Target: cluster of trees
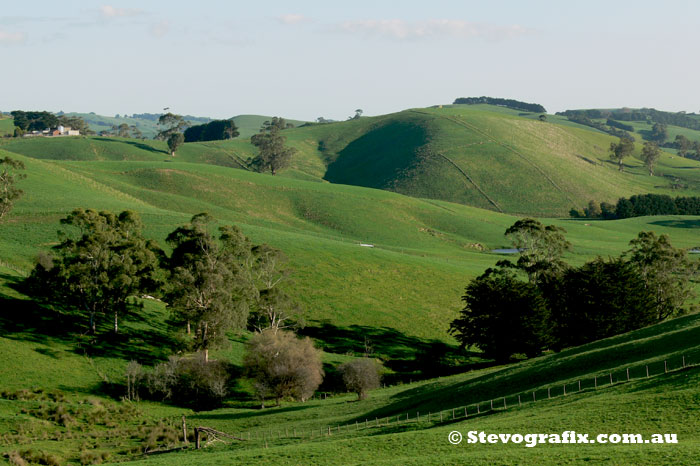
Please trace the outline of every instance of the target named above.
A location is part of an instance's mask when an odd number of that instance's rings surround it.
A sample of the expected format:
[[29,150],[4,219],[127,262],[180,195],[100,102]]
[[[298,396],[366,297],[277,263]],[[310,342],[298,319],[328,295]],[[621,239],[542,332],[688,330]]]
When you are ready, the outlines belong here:
[[60,234],[61,241],[48,253],[41,254],[28,282],[34,285],[34,294],[56,304],[84,313],[90,333],[97,334],[102,316],[109,316],[114,333],[119,332],[119,319],[139,309],[134,298],[148,293],[160,296],[168,305],[175,321],[186,335],[189,349],[201,351],[206,358],[209,349],[222,341],[228,330],[249,326],[263,330],[267,328],[279,329],[288,325],[296,308],[294,300],[283,291],[281,286],[289,275],[284,254],[268,245],[255,245],[235,226],[221,226],[216,237],[209,230],[214,219],[206,213],[195,215],[190,222],[176,229],[166,238],[173,251],[169,258],[155,242],[145,239],[142,233],[143,225],[138,215],[130,210],[119,214],[91,209],[76,209],[60,222],[68,228]]
[[567,110],[563,112],[559,112],[556,114],[568,117],[578,117],[583,116],[592,119],[601,119],[603,118],[621,121],[649,121],[654,123],[658,123],[677,126],[696,130],[700,130],[700,120],[692,117],[683,112],[666,112],[653,109],[644,108],[640,109],[628,109],[624,108],[619,110],[601,110],[597,109],[583,110]]
[[641,232],[630,244],[631,248],[620,257],[604,259],[599,257],[579,267],[573,267],[562,261],[562,254],[571,247],[564,237],[562,228],[544,225],[533,219],[518,220],[505,234],[521,252],[517,263],[502,261],[469,283],[463,297],[465,305],[459,317],[452,322],[450,329],[463,346],[477,346],[489,357],[504,362],[514,355],[536,356],[545,350],[559,350],[636,329],[683,313],[685,303],[692,294],[691,281],[698,275],[698,265],[689,260],[684,250],[674,248],[666,235],[658,236],[651,232]]
[[61,112],[57,114],[45,111],[23,111],[17,110],[10,112],[14,120],[15,129],[14,136],[18,137],[29,131],[42,131],[48,129],[56,128],[60,125],[74,129],[79,131],[81,135],[89,135],[94,133],[84,119],[78,116],[72,116],[66,115]]
[[135,125],[129,125],[126,123],[122,123],[118,125],[112,125],[111,129],[113,129],[111,133],[104,131],[99,134],[104,136],[111,135],[127,138],[141,139],[145,139],[140,129]]
[[642,194],[634,195],[629,198],[620,198],[616,204],[602,203],[593,200],[589,201],[588,206],[583,209],[571,209],[570,216],[574,218],[587,218],[620,219],[643,216],[660,215],[700,215],[700,197],[677,197],[673,198],[667,195],[659,194]]
[[282,133],[283,130],[294,126],[287,123],[284,118],[277,117],[273,117],[271,121],[265,121],[259,132],[251,137],[251,143],[258,148],[258,155],[248,160],[248,165],[253,169],[259,172],[269,171],[274,176],[279,170],[288,166],[294,153],[296,153],[296,149],[285,146],[286,138]]
[[673,142],[668,142],[662,145],[664,147],[677,149],[679,156],[696,160],[700,160],[700,141],[691,141],[686,137],[682,135],[677,135]]
[[59,123],[58,117],[54,113],[43,111],[29,111],[29,112],[17,110],[10,112],[14,120],[14,124],[21,132],[32,131],[41,131],[43,130],[57,127]]
[[184,133],[185,142],[211,141],[216,140],[225,140],[234,138],[238,136],[239,132],[232,118],[227,120],[216,120],[204,124],[192,126],[186,129]]
[[[611,143],[609,151],[610,151],[610,159],[618,164],[619,171],[623,171],[624,167],[623,162],[624,158],[631,156],[635,149],[634,140],[625,137],[621,137],[618,143]],[[643,146],[641,157],[649,172],[650,176],[654,176],[654,169],[661,154],[661,151],[656,143],[651,141],[646,141]]]
[[[36,298],[60,307],[77,311],[85,320],[88,332],[98,338],[106,317],[115,334],[119,332],[120,322],[143,309],[138,298],[148,293],[159,297],[167,304],[173,325],[180,329],[178,338],[186,350],[196,352],[197,358],[174,358],[149,370],[131,365],[127,373],[127,396],[168,399],[181,404],[207,407],[218,404],[227,393],[231,372],[226,364],[218,363],[209,366],[209,350],[228,344],[227,332],[247,328],[257,333],[248,343],[244,365],[261,401],[271,397],[279,402],[284,398],[307,399],[322,382],[323,372],[319,354],[309,339],[299,339],[290,330],[300,325],[299,306],[283,288],[290,275],[286,256],[280,251],[265,244],[255,245],[235,226],[222,226],[213,234],[213,218],[205,213],[195,215],[188,223],[175,229],[166,239],[173,252],[169,256],[153,241],[145,239],[142,233],[143,225],[136,213],[127,210],[118,214],[90,209],[76,209],[60,222],[67,228],[60,235],[61,241],[49,253],[41,253],[27,282],[28,288]],[[362,397],[376,384],[367,369],[349,377],[348,387]],[[22,167],[12,161],[12,169]]]
[[537,113],[546,113],[546,109],[542,105],[533,103],[528,103],[512,99],[495,98],[483,96],[481,97],[462,97],[455,99],[454,104],[486,104],[505,107],[516,110]]

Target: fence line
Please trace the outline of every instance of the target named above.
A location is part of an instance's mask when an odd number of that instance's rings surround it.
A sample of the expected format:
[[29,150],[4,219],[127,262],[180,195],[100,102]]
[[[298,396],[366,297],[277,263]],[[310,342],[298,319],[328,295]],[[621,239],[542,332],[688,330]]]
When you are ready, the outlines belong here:
[[[661,361],[640,365],[631,365],[624,369],[600,371],[591,378],[583,378],[562,384],[550,384],[508,395],[502,395],[490,399],[444,409],[436,413],[430,412],[421,414],[418,410],[413,414],[408,412],[374,419],[365,418],[364,421],[356,419],[354,423],[327,425],[302,430],[295,427],[292,431],[287,428],[283,431],[264,430],[241,432],[237,434],[239,440],[260,440],[267,446],[268,440],[293,439],[319,439],[347,433],[351,434],[370,429],[421,423],[439,423],[463,420],[496,412],[500,412],[555,398],[564,397],[590,390],[594,391],[635,380],[645,379],[700,366],[691,363],[689,358],[682,354],[679,367],[670,368],[669,359],[665,359],[661,368]],[[653,369],[658,366],[658,370]],[[569,389],[573,386],[574,390]]]

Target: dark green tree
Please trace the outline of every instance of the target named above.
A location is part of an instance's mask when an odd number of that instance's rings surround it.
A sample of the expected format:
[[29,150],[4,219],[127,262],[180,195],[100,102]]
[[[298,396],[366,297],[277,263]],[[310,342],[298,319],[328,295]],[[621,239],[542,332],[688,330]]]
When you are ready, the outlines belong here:
[[651,133],[651,140],[661,144],[668,138],[667,125],[662,123],[657,122],[653,125]]
[[451,322],[450,331],[463,347],[476,346],[484,352],[485,356],[501,362],[507,361],[513,354],[525,354],[530,357],[535,356],[548,347],[550,342],[549,325],[549,310],[546,302],[536,285],[518,280],[514,273],[506,268],[489,269],[469,283],[462,298],[465,304],[460,317]]
[[167,144],[170,151],[172,157],[174,157],[177,150],[184,142],[184,135],[181,133],[172,133],[167,139]]
[[250,242],[236,227],[226,226],[220,227],[218,240],[207,230],[207,226],[213,219],[207,214],[198,214],[193,217],[190,223],[178,228],[169,235],[167,240],[174,250],[167,263],[169,274],[164,300],[169,306],[174,317],[185,325],[192,341],[193,349],[202,351],[207,361],[209,349],[227,342],[226,331],[245,328],[251,303],[257,296],[255,287],[250,278]]
[[177,148],[184,143],[184,137],[182,133],[191,125],[180,115],[174,114],[169,112],[160,116],[158,120],[158,125],[163,128],[156,136],[155,139],[167,141],[172,157],[174,157]]
[[13,208],[16,201],[23,195],[23,191],[16,186],[17,182],[27,177],[18,170],[24,170],[25,166],[23,162],[9,157],[5,157],[0,160],[0,223]]
[[287,126],[283,118],[274,117],[271,121],[266,121],[263,125],[259,133],[251,136],[251,143],[258,148],[258,155],[251,160],[250,164],[252,168],[259,172],[270,171],[274,176],[279,170],[288,166],[296,149],[285,146],[286,139],[282,132]]
[[649,171],[649,175],[652,176],[654,175],[654,168],[659,158],[660,158],[661,152],[658,146],[655,142],[648,141],[644,143],[642,151],[641,157]]
[[567,268],[559,277],[547,276],[540,284],[540,289],[547,300],[551,314],[550,326],[554,337],[553,349],[575,346],[636,329],[655,322],[654,307],[653,301],[640,276],[633,266],[621,258],[602,259],[602,257],[576,268]]
[[90,333],[96,333],[98,315],[112,316],[114,334],[119,331],[119,319],[139,306],[131,298],[158,288],[159,284],[157,279],[159,250],[156,245],[142,237],[142,224],[137,214],[131,211],[125,211],[117,215],[107,211],[98,211],[91,209],[76,209],[60,222],[69,227],[73,234],[63,233],[63,240],[55,247],[53,256],[37,264],[29,280],[35,290],[53,303],[83,310],[88,316]]
[[683,307],[687,300],[694,296],[692,282],[698,274],[698,264],[689,259],[685,250],[673,247],[667,235],[658,236],[653,232],[640,232],[636,238],[630,242],[631,249],[626,252],[625,256],[644,282],[645,288],[652,294],[656,320],[660,321],[684,312]]
[[[530,283],[537,283],[539,277],[544,273],[555,272],[565,267],[561,259],[564,253],[571,249],[571,244],[563,237],[566,232],[563,228],[552,225],[545,226],[540,222],[531,218],[524,218],[516,222],[505,231],[505,235],[520,252],[518,260],[515,267],[527,273]],[[508,265],[505,261],[502,265]]]
[[112,126],[112,129],[115,135],[119,137],[123,137],[125,138],[129,137],[130,129],[129,125],[125,123],[121,123],[121,124]]
[[33,111],[27,112],[18,110],[11,112],[14,120],[14,125],[20,128],[23,132],[30,131],[40,131],[57,127],[59,123],[57,116],[49,112],[43,111]]
[[623,171],[624,168],[623,163],[623,159],[629,156],[631,156],[634,150],[634,143],[631,139],[625,138],[620,138],[619,143],[611,143],[610,148],[610,159],[618,163],[618,167],[619,171]]
[[227,120],[216,120],[204,124],[193,126],[185,130],[184,134],[185,138],[185,142],[210,141],[215,140],[225,140],[234,138],[238,136],[239,132],[232,118]]

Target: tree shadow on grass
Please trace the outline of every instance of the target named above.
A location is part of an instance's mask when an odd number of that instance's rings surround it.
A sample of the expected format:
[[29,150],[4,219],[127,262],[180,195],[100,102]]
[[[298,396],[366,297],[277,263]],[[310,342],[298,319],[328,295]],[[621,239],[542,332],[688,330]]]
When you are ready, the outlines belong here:
[[691,219],[683,220],[677,219],[679,220],[661,220],[653,222],[649,224],[667,227],[674,228],[695,229],[700,228],[700,220],[696,219]]
[[[316,326],[310,326],[298,331],[301,335],[310,337],[317,341],[326,352],[359,356],[369,353],[371,356],[381,359],[386,367],[394,373],[385,376],[385,383],[391,384],[458,373],[494,364],[481,359],[480,353],[470,352],[438,340],[428,340],[406,335],[393,328],[352,325],[348,327],[340,327],[327,322],[321,322]],[[324,382],[322,389],[336,389],[340,379],[334,367],[325,367],[326,372],[331,376],[328,383]]]
[[120,139],[104,138],[94,138],[102,142],[106,142],[127,144],[131,145],[140,149],[154,153],[162,153],[170,155],[167,151],[155,148],[147,144],[134,141],[128,141]]
[[[120,333],[114,335],[105,319],[98,328],[98,335],[87,335],[87,317],[72,309],[64,309],[32,300],[15,297],[0,292],[0,331],[3,337],[20,341],[29,341],[46,345],[59,342],[72,348],[75,353],[92,357],[104,357],[138,361],[150,365],[157,361],[166,359],[173,352],[175,344],[170,336],[167,323],[162,324],[167,328],[150,327],[138,324],[148,317],[142,316],[134,316],[128,320],[124,318]],[[26,290],[20,278],[0,274],[0,278],[11,288],[25,294]],[[42,354],[49,356],[52,350],[46,348]]]

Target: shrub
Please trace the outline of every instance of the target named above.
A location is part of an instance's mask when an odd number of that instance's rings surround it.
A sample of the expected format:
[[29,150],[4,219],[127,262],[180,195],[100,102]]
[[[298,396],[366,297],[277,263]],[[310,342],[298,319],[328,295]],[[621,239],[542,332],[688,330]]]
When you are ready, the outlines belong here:
[[339,371],[342,375],[343,381],[347,390],[357,394],[359,400],[365,399],[369,390],[379,387],[381,378],[380,371],[380,366],[374,359],[366,358],[359,358],[343,364],[339,367]]
[[304,401],[311,397],[322,381],[323,377],[322,365],[319,353],[309,338],[299,339],[295,334],[290,332],[267,330],[254,336],[247,344],[246,353],[244,357],[244,366],[248,375],[252,380],[257,395],[264,408],[264,402],[267,397],[274,397],[278,406],[283,398],[290,398]]
[[[127,368],[127,393],[132,396],[158,400],[169,400],[178,405],[200,410],[213,409],[221,405],[222,401],[228,394],[228,383],[230,379],[231,368],[228,363],[217,361],[211,361],[207,362],[202,354],[198,353],[194,358],[182,358],[172,357],[166,362],[157,365],[150,371],[145,371],[136,364],[130,364]],[[134,384],[130,389],[129,384]]]

